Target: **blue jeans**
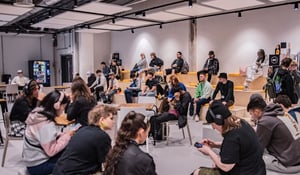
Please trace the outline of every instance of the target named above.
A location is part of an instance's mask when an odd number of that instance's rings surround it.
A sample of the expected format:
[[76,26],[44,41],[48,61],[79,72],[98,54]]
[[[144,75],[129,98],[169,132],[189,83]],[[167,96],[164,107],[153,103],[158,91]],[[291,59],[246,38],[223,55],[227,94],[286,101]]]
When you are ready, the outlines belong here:
[[[203,106],[201,105],[205,105],[205,104],[210,102],[210,98],[206,99],[204,98],[200,98],[196,103],[196,115],[199,115],[201,107]],[[189,113],[191,117],[194,113],[194,98],[193,98],[190,105],[190,109]]]
[[47,161],[39,165],[38,165],[31,167],[27,167],[27,169],[30,174],[31,175],[45,175],[52,174],[52,172],[55,166],[57,161],[60,157],[61,156],[63,151],[61,151],[61,152],[52,157]]

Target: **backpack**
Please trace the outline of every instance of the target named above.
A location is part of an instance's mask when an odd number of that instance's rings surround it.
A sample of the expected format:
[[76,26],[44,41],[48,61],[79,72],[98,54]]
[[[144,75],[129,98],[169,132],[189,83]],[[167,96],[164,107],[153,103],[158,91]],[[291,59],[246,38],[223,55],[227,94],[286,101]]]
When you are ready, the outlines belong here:
[[187,61],[184,60],[183,67],[182,65],[181,72],[183,74],[187,74],[189,71],[189,66],[187,62]]
[[267,84],[264,87],[265,91],[269,96],[271,98],[276,98],[277,94],[279,94],[281,90],[281,78],[278,74],[277,76],[278,70],[279,69],[277,69],[274,74],[272,80],[271,78],[267,80]]

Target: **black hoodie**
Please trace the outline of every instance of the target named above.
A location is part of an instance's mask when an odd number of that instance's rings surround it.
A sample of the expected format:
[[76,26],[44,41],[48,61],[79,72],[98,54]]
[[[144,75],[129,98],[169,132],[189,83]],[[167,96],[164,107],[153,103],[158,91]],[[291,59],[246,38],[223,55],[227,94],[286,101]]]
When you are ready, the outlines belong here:
[[287,95],[289,97],[293,104],[296,104],[297,102],[295,97],[294,88],[294,82],[292,76],[291,76],[289,71],[285,69],[279,68],[277,75],[278,76],[280,77],[281,81],[281,90],[279,94],[283,95]]

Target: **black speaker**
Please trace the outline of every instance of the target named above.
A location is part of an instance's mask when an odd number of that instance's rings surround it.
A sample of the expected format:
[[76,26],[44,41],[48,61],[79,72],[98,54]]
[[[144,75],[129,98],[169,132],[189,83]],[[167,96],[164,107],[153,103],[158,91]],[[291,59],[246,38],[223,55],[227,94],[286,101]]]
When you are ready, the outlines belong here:
[[113,52],[112,59],[117,60],[121,59],[120,58],[120,57],[119,53],[114,53]]
[[4,83],[9,84],[9,80],[11,77],[11,75],[9,74],[2,74],[2,80],[1,78],[2,82],[6,82]]
[[280,56],[278,55],[269,55],[269,66],[279,66],[280,64]]

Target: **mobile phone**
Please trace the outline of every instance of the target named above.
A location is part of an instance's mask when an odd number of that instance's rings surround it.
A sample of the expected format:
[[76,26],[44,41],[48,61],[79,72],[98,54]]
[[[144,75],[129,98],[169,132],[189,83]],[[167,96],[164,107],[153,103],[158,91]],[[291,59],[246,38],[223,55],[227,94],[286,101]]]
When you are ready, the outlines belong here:
[[201,143],[197,142],[195,142],[194,146],[197,148],[202,148],[203,145]]
[[76,124],[71,126],[70,125],[70,130],[74,131],[75,130],[79,129],[82,125],[79,123]]

